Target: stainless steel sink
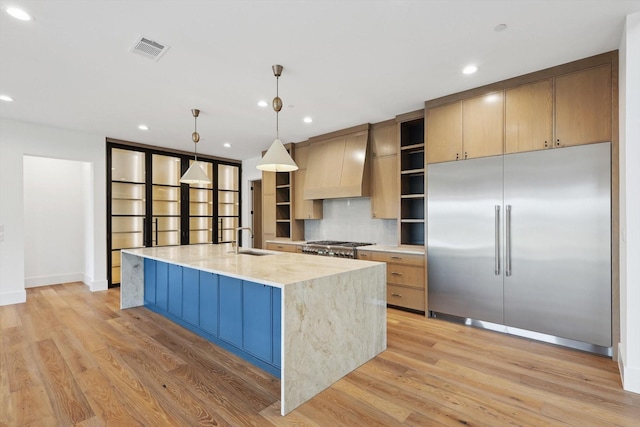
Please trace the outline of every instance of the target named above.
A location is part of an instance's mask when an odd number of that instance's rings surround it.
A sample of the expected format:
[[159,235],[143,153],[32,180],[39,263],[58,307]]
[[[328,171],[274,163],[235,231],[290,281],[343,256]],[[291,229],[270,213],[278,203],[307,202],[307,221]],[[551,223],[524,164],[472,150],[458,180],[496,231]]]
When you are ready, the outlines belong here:
[[263,250],[254,250],[248,249],[246,250],[240,250],[240,251],[236,253],[235,251],[230,251],[227,253],[240,255],[261,256],[274,255],[277,253],[275,252]]
[[268,252],[261,252],[250,250],[242,250],[237,254],[242,255],[260,256],[273,255],[275,254]]

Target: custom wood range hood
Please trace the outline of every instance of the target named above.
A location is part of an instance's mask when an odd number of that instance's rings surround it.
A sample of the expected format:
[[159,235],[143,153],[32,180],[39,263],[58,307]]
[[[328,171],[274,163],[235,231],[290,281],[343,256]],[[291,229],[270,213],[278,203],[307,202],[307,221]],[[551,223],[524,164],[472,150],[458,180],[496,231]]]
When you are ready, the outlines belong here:
[[304,199],[310,200],[370,196],[368,143],[370,124],[364,124],[340,131],[315,137],[310,139],[309,160],[304,188]]

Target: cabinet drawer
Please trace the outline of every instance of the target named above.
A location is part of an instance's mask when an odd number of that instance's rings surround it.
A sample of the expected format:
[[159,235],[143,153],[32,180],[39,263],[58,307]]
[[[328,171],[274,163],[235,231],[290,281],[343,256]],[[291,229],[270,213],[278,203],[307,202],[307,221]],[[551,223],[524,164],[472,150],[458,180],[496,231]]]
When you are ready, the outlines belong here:
[[413,289],[395,285],[387,284],[387,304],[421,311],[425,311],[425,294],[424,290]]
[[425,256],[420,254],[410,254],[387,252],[382,252],[372,251],[368,253],[372,254],[369,260],[374,261],[401,264],[419,266],[424,267],[425,263]]
[[270,250],[295,253],[297,252],[297,247],[298,245],[289,244],[267,243],[267,249]]
[[403,285],[423,289],[425,288],[425,269],[421,267],[388,263],[387,266],[387,282],[389,283]]

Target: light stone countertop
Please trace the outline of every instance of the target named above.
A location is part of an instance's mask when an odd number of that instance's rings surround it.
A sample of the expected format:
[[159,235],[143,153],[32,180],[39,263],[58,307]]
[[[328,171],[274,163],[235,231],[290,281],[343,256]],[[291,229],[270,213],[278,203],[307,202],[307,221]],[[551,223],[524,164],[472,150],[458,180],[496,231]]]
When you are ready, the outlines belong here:
[[123,249],[121,252],[209,272],[281,288],[289,285],[361,269],[379,263],[375,262],[331,257],[311,256],[302,254],[254,249],[242,248],[240,249],[269,254],[264,256],[258,256],[243,254],[236,255],[230,244],[209,244],[205,245],[174,246],[133,249]]
[[266,243],[282,244],[295,245],[303,245],[307,244],[307,241],[302,240],[298,241],[286,240],[280,240],[274,239],[276,240],[266,240]]
[[[382,252],[388,252],[397,253],[410,254],[425,255],[425,248],[420,246],[404,245],[397,246],[393,245],[371,245],[367,246],[361,246],[356,249],[363,250]],[[303,245],[307,244],[307,241],[299,241],[277,240],[267,240],[266,243],[284,244],[295,245]]]
[[399,246],[383,245],[371,245],[369,246],[364,246],[356,248],[360,250],[397,253],[410,254],[425,255],[425,247],[404,245]]

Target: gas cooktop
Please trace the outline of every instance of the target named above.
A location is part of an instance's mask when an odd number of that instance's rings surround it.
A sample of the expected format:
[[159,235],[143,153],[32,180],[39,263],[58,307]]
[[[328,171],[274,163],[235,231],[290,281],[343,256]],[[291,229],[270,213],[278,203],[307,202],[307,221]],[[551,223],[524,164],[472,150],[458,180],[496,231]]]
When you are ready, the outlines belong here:
[[355,259],[357,256],[356,249],[357,247],[373,245],[373,243],[353,242],[327,240],[322,241],[315,241],[307,242],[302,248],[302,252],[306,254],[341,257]]
[[373,245],[373,243],[353,242],[338,241],[328,240],[322,241],[315,241],[307,242],[307,245],[328,246],[339,246],[352,248],[356,247]]

